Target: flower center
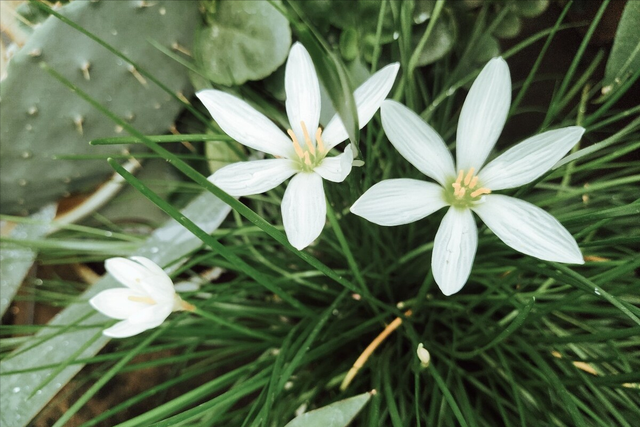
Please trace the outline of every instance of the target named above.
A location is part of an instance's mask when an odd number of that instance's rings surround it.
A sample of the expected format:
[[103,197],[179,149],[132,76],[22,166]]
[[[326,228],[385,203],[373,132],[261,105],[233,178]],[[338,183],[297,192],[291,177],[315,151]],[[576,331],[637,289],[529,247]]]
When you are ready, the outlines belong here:
[[292,140],[295,151],[299,159],[301,169],[308,172],[314,169],[326,155],[325,147],[321,137],[322,130],[319,126],[316,132],[315,137],[316,142],[314,143],[311,139],[305,124],[302,120],[300,123],[304,138],[304,145],[301,145],[296,136],[293,130],[289,129],[287,132]]
[[467,207],[479,201],[481,196],[492,193],[488,188],[482,187],[478,188],[478,176],[474,174],[474,168],[472,167],[465,174],[465,170],[460,170],[458,175],[456,181],[451,184],[453,191],[447,191],[446,193],[448,202],[452,205],[463,207]]
[[132,296],[128,296],[127,299],[134,302],[138,302],[145,303],[151,305],[157,304],[155,303],[157,302],[153,299],[149,297],[144,297]]

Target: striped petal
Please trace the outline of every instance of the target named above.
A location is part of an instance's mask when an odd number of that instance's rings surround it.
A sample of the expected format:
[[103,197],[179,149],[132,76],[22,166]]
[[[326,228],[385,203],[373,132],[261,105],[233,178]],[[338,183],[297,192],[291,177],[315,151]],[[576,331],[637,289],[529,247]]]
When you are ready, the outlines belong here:
[[544,174],[566,154],[581,138],[585,129],[577,126],[573,126],[546,132],[527,139],[508,150],[486,165],[479,174],[479,181],[483,186],[492,190],[498,190],[518,187],[533,181]]
[[436,282],[443,293],[447,296],[457,293],[466,283],[470,274],[477,247],[477,228],[471,210],[451,207],[444,217],[435,237],[432,259],[432,271]]
[[148,307],[150,305],[140,302],[136,302],[129,299],[130,296],[139,297],[145,297],[146,295],[133,292],[131,289],[123,288],[108,289],[99,293],[89,300],[92,307],[106,316],[117,319],[126,319],[135,313]]
[[325,157],[319,165],[313,170],[323,178],[333,182],[342,182],[349,174],[352,168],[353,158],[353,151],[350,143],[345,149],[344,153],[334,157]]
[[377,183],[365,192],[354,204],[351,208],[351,212],[376,224],[386,226],[393,226],[411,223],[417,221],[446,206],[443,196],[443,188],[436,184],[412,179],[391,179]]
[[284,228],[289,241],[297,250],[302,250],[314,241],[320,234],[324,226],[326,218],[326,203],[321,175],[313,173],[299,173],[291,180],[285,192],[281,205]]
[[286,159],[269,159],[244,162],[239,162],[221,168],[207,179],[232,196],[245,196],[263,193],[272,189],[279,185],[298,171],[296,167],[296,163],[292,160]]
[[196,96],[200,99],[217,123],[225,133],[247,147],[276,156],[289,157],[294,154],[291,140],[269,119],[246,102],[234,96],[218,90],[208,89],[197,92]]
[[135,324],[132,323],[128,320],[124,320],[117,323],[111,327],[104,330],[103,334],[112,338],[124,338],[134,336],[154,327],[148,324],[141,323]]
[[474,205],[473,210],[485,223],[505,244],[522,253],[544,260],[567,263],[580,264],[584,263],[583,257],[575,240],[567,230],[551,215],[534,205],[519,199],[502,195],[489,194],[485,196],[485,203]]
[[319,85],[317,75],[310,55],[301,43],[297,42],[292,47],[286,64],[285,75],[286,108],[291,128],[297,136],[300,141],[304,141],[304,135],[300,122],[304,122],[310,138],[315,142],[315,133],[318,126],[321,106]]
[[511,100],[511,82],[508,64],[501,57],[492,59],[483,69],[472,85],[463,106],[458,123],[456,148],[457,168],[466,170],[473,166],[476,171],[481,168],[501,133],[507,117]]
[[456,175],[452,157],[440,135],[421,119],[417,114],[398,102],[390,100],[385,100],[382,105],[381,111],[383,127],[388,138],[402,156],[424,174],[434,179],[443,186]]
[[[392,63],[379,70],[354,91],[354,99],[357,110],[360,130],[368,123],[379,108],[393,86],[399,69],[399,63]],[[327,151],[348,138],[348,134],[340,117],[337,113],[327,125],[322,134],[327,149]]]

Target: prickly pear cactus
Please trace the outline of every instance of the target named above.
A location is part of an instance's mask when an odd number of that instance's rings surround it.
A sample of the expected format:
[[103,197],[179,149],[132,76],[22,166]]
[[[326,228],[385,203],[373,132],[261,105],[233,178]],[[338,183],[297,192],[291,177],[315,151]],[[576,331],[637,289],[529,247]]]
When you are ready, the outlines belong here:
[[[133,67],[84,35],[52,16],[35,28],[24,46],[12,58],[7,70],[7,78],[0,83],[0,213],[25,213],[73,192],[91,188],[112,172],[105,160],[64,160],[59,157],[74,155],[107,155],[122,150],[122,146],[96,147],[87,144],[92,139],[119,135],[123,130],[40,68],[40,62],[44,61],[108,108],[127,120],[140,131],[149,134],[163,133],[169,129],[182,106],[168,94],[146,79]],[[156,49],[147,40],[152,39],[169,49],[185,52],[191,48],[195,24],[199,18],[197,1],[101,1],[74,1],[60,8],[59,12],[114,46],[134,61],[149,70],[173,91],[190,96],[189,78],[185,68]]]

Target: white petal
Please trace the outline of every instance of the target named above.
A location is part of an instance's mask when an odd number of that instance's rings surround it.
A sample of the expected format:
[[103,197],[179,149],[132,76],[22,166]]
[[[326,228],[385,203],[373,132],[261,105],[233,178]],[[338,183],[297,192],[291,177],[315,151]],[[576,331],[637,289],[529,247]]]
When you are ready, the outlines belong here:
[[444,217],[435,237],[432,259],[432,271],[436,282],[444,294],[448,296],[458,292],[466,283],[471,270],[477,247],[477,229],[471,210],[451,207]]
[[172,279],[170,277],[163,269],[154,262],[145,257],[135,256],[129,257],[149,270],[151,277],[144,279],[148,282],[152,280],[154,292],[158,290],[163,293],[165,298],[173,298],[175,291]]
[[[394,84],[399,68],[399,63],[392,63],[379,70],[355,90],[354,95],[354,99],[357,110],[360,130],[369,122],[387,96]],[[348,138],[348,134],[340,117],[337,113],[327,125],[323,132],[323,141],[329,149],[335,146]]]
[[146,277],[151,276],[151,272],[145,267],[137,262],[124,258],[118,257],[105,260],[105,267],[108,273],[112,275],[117,281],[131,289],[143,294],[147,294],[147,291],[142,282]]
[[143,310],[137,312],[127,319],[133,324],[138,324],[140,323],[152,325],[151,327],[155,327],[161,324],[171,314],[173,306],[172,303],[158,304],[149,305]]
[[156,300],[163,299],[172,299],[174,294],[173,285],[171,280],[163,270],[161,275],[156,269],[152,270],[136,261],[118,257],[109,259],[105,261],[105,268],[114,278],[124,285],[141,294],[149,296]]
[[391,179],[377,183],[365,192],[354,204],[350,209],[352,213],[362,217],[378,225],[391,226],[406,224],[417,221],[446,206],[443,196],[443,188],[436,184],[412,179]]
[[381,107],[382,124],[388,138],[401,155],[423,173],[445,186],[448,180],[455,179],[456,173],[451,155],[440,135],[421,119],[417,114],[398,102],[390,100],[385,100]]
[[282,157],[290,157],[293,152],[293,146],[291,140],[274,123],[243,100],[219,90],[208,89],[197,92],[196,94],[225,133],[244,145],[263,152]]
[[345,149],[344,153],[334,157],[325,157],[321,163],[313,170],[323,178],[333,182],[342,182],[348,175],[352,169],[353,157],[353,151],[350,143]]
[[127,320],[122,321],[117,323],[111,327],[104,330],[103,333],[105,335],[114,338],[124,338],[133,336],[152,328],[155,327],[148,324],[141,323],[137,324],[133,324]]
[[281,206],[285,231],[289,242],[300,251],[313,242],[320,234],[324,226],[326,218],[326,204],[321,176],[315,173],[300,173],[292,178],[285,192]]
[[525,201],[507,196],[490,194],[485,196],[485,202],[474,206],[473,209],[493,232],[507,245],[520,252],[540,259],[559,262],[581,264],[585,262],[575,240],[567,230],[551,215],[534,205]]
[[297,172],[294,161],[287,159],[269,159],[244,162],[240,162],[223,167],[210,176],[208,180],[232,196],[245,196],[263,193],[276,187]]
[[148,307],[149,305],[141,302],[137,302],[129,300],[129,296],[144,297],[147,295],[138,293],[126,288],[115,288],[102,291],[89,300],[94,309],[109,317],[117,319],[126,319],[135,313]]
[[321,106],[319,85],[317,75],[310,55],[301,43],[297,42],[292,46],[286,65],[285,76],[286,108],[291,128],[303,144],[304,136],[300,122],[304,122],[311,140],[315,142],[315,134],[318,127]]
[[483,187],[493,190],[499,190],[517,187],[528,183],[540,177],[562,158],[580,139],[585,129],[577,126],[573,126],[546,132],[527,139],[508,150],[486,165],[479,174],[479,181]]
[[483,69],[472,85],[463,106],[458,123],[456,148],[457,168],[467,170],[472,166],[477,171],[481,168],[503,129],[509,109],[511,100],[511,82],[508,64],[500,57],[492,59]]

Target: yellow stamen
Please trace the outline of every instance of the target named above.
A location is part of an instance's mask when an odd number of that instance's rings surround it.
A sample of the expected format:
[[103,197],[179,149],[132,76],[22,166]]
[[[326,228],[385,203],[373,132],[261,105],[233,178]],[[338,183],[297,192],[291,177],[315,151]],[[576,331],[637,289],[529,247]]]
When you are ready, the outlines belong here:
[[473,167],[469,169],[469,171],[464,179],[464,184],[468,187],[474,175],[473,172],[474,172],[474,168]]
[[310,151],[312,155],[315,155],[315,147],[309,135],[305,124],[303,120],[300,123],[303,133],[305,140],[305,142]]
[[149,297],[143,297],[133,296],[129,296],[127,299],[134,302],[139,302],[149,304],[151,305],[156,304],[156,301]]
[[304,155],[304,152],[301,147],[293,130],[290,129],[286,131],[292,140],[295,152],[301,159]]
[[457,178],[455,182],[455,184],[458,184],[458,186],[461,184],[464,176],[464,171],[462,170],[460,170]]
[[319,126],[316,132],[316,142],[318,149],[319,153],[323,153],[325,151],[325,147],[321,136],[322,134],[322,130]]
[[484,194],[490,194],[491,192],[489,189],[485,188],[479,188],[471,193],[470,196],[473,198],[477,197]]
[[475,188],[478,182],[478,176],[474,176],[470,183],[469,182],[468,188],[471,189]]

